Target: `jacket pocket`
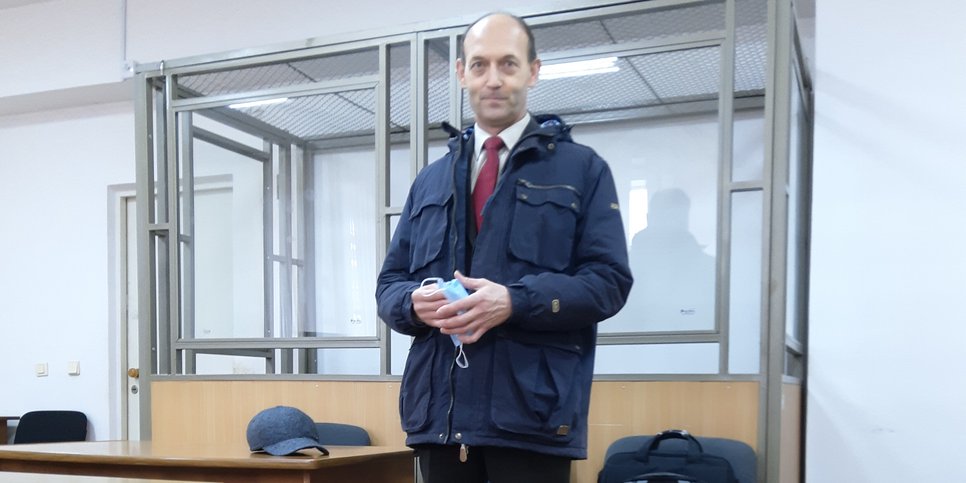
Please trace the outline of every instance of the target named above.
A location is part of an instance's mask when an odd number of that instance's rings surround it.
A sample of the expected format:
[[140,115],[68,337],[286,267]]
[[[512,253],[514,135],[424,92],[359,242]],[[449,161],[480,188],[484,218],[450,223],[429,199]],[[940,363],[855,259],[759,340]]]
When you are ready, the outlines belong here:
[[447,206],[452,196],[451,193],[435,193],[424,198],[412,209],[409,219],[411,227],[412,238],[410,248],[410,272],[414,273],[440,257],[446,238],[446,228],[448,224],[448,211]]
[[580,194],[575,187],[568,185],[539,185],[520,178],[516,185],[513,223],[510,229],[509,251],[514,257],[551,270],[562,271],[570,266],[577,220],[581,207]]
[[399,406],[402,429],[407,432],[414,432],[419,431],[426,427],[429,420],[429,408],[433,385],[433,377],[436,352],[436,345],[432,332],[414,340],[408,355],[400,388]]
[[536,441],[560,444],[569,443],[573,438],[572,430],[578,421],[581,403],[580,346],[564,343],[557,344],[531,343],[501,337],[496,343],[493,376],[493,394],[490,414],[495,426],[504,431],[526,436]]

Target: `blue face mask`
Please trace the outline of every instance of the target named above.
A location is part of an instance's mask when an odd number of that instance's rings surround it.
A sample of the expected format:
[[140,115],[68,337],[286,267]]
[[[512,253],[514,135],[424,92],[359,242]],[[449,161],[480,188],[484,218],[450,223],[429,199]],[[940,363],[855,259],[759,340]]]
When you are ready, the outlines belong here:
[[[449,281],[445,281],[441,278],[437,277],[430,277],[422,281],[420,285],[421,288],[433,283],[437,284],[437,289],[429,293],[442,292],[449,302],[453,302],[469,296],[467,291],[457,279],[453,279]],[[463,344],[456,334],[449,334],[454,345],[457,349],[456,362],[457,366],[464,368],[468,368],[468,360],[463,349]],[[472,334],[469,331],[467,335]]]

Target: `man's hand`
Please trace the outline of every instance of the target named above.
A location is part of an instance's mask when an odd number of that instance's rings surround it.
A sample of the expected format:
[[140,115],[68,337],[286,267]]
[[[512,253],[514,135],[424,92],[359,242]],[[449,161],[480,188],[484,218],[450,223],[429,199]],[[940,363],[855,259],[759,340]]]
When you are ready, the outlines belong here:
[[[436,304],[435,313],[428,320],[417,311],[417,315],[427,324],[439,328],[443,334],[456,334],[463,343],[468,344],[476,342],[489,330],[505,322],[512,314],[512,306],[509,292],[505,286],[482,278],[469,278],[456,271],[455,276],[471,294],[462,300],[450,303]],[[427,309],[435,304],[427,304]],[[414,309],[416,299],[414,291]]]
[[418,319],[427,325],[439,328],[441,322],[445,317],[440,316],[436,311],[441,307],[447,304],[447,299],[439,289],[438,284],[432,284],[423,286],[412,292],[411,298],[413,311]]

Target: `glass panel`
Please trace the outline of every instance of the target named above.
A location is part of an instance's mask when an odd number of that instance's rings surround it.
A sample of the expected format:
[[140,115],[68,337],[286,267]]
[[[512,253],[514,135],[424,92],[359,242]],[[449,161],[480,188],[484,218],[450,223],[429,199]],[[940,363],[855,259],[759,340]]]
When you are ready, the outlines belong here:
[[410,336],[401,334],[394,331],[390,331],[391,337],[391,375],[402,375],[404,370],[412,339]]
[[320,230],[315,240],[316,300],[316,336],[375,336],[377,319],[373,297],[378,269],[376,262],[376,224],[372,223],[372,215],[376,212],[374,148],[368,147],[333,149],[316,152],[314,162],[315,169],[314,182],[315,225]]
[[163,223],[167,220],[166,209],[167,190],[165,169],[166,163],[164,146],[167,142],[165,116],[166,116],[164,91],[158,90],[152,90],[152,131],[149,135],[149,142],[153,142],[151,147],[152,153],[148,172],[150,177],[150,191],[147,195],[151,200],[150,218],[149,223]]
[[729,328],[729,372],[737,374],[746,373],[753,374],[759,372],[762,282],[762,219],[763,195],[761,191],[732,193],[731,260]]
[[594,374],[718,374],[718,356],[719,346],[715,343],[696,343],[694,344],[659,344],[637,345],[599,345],[597,348]]
[[[183,294],[183,302],[194,300],[194,315],[185,315],[190,333],[183,334],[186,339],[197,338],[264,337],[263,309],[264,305],[262,215],[263,167],[261,162],[195,137],[192,150],[194,171],[193,225],[188,232],[193,234],[182,241],[185,253],[193,252],[194,277],[184,276],[183,280],[193,280],[193,298]],[[249,146],[262,144],[260,140],[224,125],[195,115],[193,131],[201,129]],[[183,290],[191,290],[191,285],[184,285]],[[187,270],[190,266],[183,264],[182,269]]]
[[399,215],[391,215],[389,218],[389,230],[390,238],[394,232],[395,233],[396,228],[398,224],[400,217]]
[[390,132],[391,136],[390,157],[390,164],[388,172],[389,184],[388,206],[401,207],[405,202],[410,182],[410,158],[411,154],[409,133],[411,129],[411,75],[410,48],[408,43],[399,45],[390,46]]
[[[391,339],[390,348],[390,375],[402,375],[404,370],[412,338],[409,336],[390,330],[388,330]],[[390,237],[395,231],[401,216],[395,215],[389,216],[389,231]]]
[[[196,366],[195,374],[202,375],[223,375],[246,374],[266,374],[266,357],[230,355],[224,354],[196,354],[195,362]],[[266,354],[274,352],[265,350]]]
[[601,333],[659,331],[713,330],[714,326],[714,308],[717,218],[717,182],[718,120],[715,114],[677,118],[641,120],[578,126],[573,135],[582,142],[591,146],[610,164],[614,175],[628,239],[631,267],[635,280],[625,309],[600,326]]
[[325,375],[376,375],[380,374],[379,361],[379,348],[359,348],[339,349],[309,349],[305,351],[309,361],[309,373]]
[[390,207],[402,208],[407,198],[409,189],[411,182],[410,171],[411,167],[410,150],[410,146],[408,142],[405,143],[395,143],[391,146],[390,153],[389,186],[390,197],[389,202]]
[[737,181],[762,181],[763,165],[765,156],[764,149],[764,110],[755,108],[735,112],[733,119],[733,157],[732,180]]
[[[197,255],[194,260],[195,272],[194,283],[195,293],[204,295],[196,299],[194,317],[195,321],[194,338],[223,338],[235,336],[233,293],[234,287],[232,249],[224,249],[232,246],[232,207],[233,191],[230,186],[224,187],[202,187],[196,187],[195,198],[195,211],[194,251]],[[260,330],[250,331],[248,336],[260,336]]]
[[169,258],[168,237],[158,233],[152,233],[150,237],[151,249],[150,253],[154,268],[151,275],[154,279],[152,288],[154,301],[153,312],[153,320],[154,326],[150,329],[158,334],[158,344],[164,349],[156,351],[152,356],[152,374],[167,374],[169,370],[165,365],[166,356],[170,341],[167,335],[169,333],[168,318],[170,300],[168,296],[169,272],[168,262]]

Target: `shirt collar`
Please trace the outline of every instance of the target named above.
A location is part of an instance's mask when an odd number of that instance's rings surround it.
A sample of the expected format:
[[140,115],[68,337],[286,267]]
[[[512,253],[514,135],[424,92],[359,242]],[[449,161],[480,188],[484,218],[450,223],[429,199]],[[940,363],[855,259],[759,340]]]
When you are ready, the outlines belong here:
[[[531,118],[530,114],[526,113],[524,117],[497,134],[503,141],[506,149],[511,149],[520,139]],[[474,126],[474,152],[477,156],[482,153],[484,141],[491,135],[485,131],[476,123]]]

